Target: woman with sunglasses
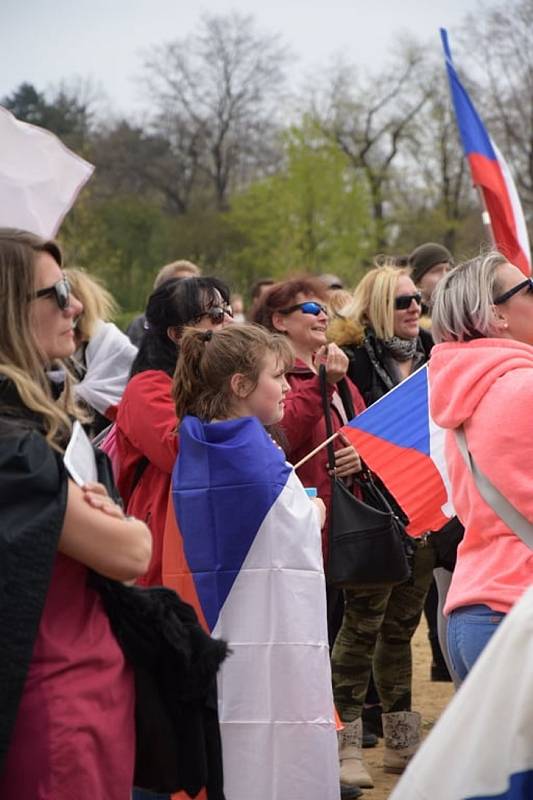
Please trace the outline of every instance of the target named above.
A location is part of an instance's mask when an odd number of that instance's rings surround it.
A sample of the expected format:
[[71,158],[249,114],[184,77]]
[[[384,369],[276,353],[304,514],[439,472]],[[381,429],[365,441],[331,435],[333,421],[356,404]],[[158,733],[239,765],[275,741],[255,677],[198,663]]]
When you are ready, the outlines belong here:
[[[327,288],[319,279],[303,277],[276,284],[264,294],[254,311],[253,320],[274,332],[285,334],[292,346],[296,357],[294,366],[288,371],[287,376],[291,389],[287,397],[282,428],[288,440],[287,456],[292,463],[296,463],[327,438],[318,373],[320,363],[325,365],[329,397],[331,402],[334,433],[352,416],[365,408],[358,390],[347,380],[345,384],[349,397],[345,404],[354,407],[346,409],[336,387],[346,375],[349,360],[336,345],[328,345],[326,334],[328,325]],[[328,511],[330,500],[330,478],[327,465],[327,452],[324,448],[297,471],[304,486],[315,486]],[[336,476],[348,479],[361,470],[360,460],[354,448],[340,436],[337,440],[336,457]],[[323,530],[323,548],[325,561],[327,558],[327,520]]]
[[26,232],[0,228],[0,507],[2,521],[0,532],[0,796],[6,800],[93,800],[99,798],[123,800],[129,796],[134,771],[134,681],[110,627],[99,596],[89,581],[91,571],[123,582],[141,576],[150,561],[151,536],[144,523],[128,518],[97,483],[80,488],[67,474],[63,458],[75,418],[81,418],[68,381],[58,390],[48,381],[48,371],[61,365],[75,350],[74,321],[83,308],[71,295],[61,269],[61,254],[57,245]]
[[356,289],[351,300],[342,311],[341,317],[333,322],[330,328],[330,337],[342,348],[349,358],[348,375],[358,387],[369,406],[428,360],[433,342],[429,332],[420,328],[422,296],[411,279],[409,269],[396,267],[392,261],[372,268],[362,279]]
[[153,541],[153,554],[149,569],[139,582],[145,585],[159,585],[162,581],[161,570],[162,542],[171,475],[177,455],[178,442],[176,434],[177,421],[171,393],[172,381],[179,353],[180,340],[185,327],[209,330],[219,328],[232,321],[232,311],[229,305],[229,290],[219,279],[208,277],[173,278],[159,286],[150,296],[146,310],[145,334],[132,367],[130,378],[117,411],[115,434],[117,465],[117,484],[128,513],[146,521],[152,533]]
[[[420,714],[411,711],[411,639],[418,625],[433,575],[435,556],[434,548],[415,541],[412,576],[408,582],[394,587],[352,587],[345,589],[345,614],[332,654],[332,667],[335,703],[348,732],[352,724],[360,718],[372,674],[379,697],[368,696],[368,704],[377,704],[367,712],[370,718],[379,716],[381,700],[385,744],[384,765],[386,771],[401,772],[416,749],[420,736]],[[366,274],[355,290],[352,300],[330,327],[330,336],[349,357],[348,375],[359,389],[368,405],[376,401],[428,360],[432,344],[431,334],[419,328],[421,298],[406,268],[397,268],[390,262],[375,267]],[[346,770],[350,770],[348,757]]]
[[533,281],[499,253],[493,252],[460,264],[443,279],[436,291],[433,318],[433,331],[436,343],[429,366],[431,389],[431,413],[436,423],[447,430],[445,455],[451,482],[453,503],[465,530],[445,607],[448,620],[448,646],[454,670],[464,679],[501,621],[533,581],[533,552],[483,498],[458,448],[455,431],[462,428],[468,449],[476,466],[512,507],[532,524],[533,520],[533,499],[530,474],[533,452],[533,425],[531,411],[533,392]]

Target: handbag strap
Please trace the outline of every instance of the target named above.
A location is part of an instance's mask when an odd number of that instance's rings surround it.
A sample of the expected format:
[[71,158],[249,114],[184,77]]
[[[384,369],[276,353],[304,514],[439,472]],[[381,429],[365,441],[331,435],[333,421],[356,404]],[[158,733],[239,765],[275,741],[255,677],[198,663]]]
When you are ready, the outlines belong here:
[[[331,408],[327,388],[326,368],[324,364],[321,364],[319,368],[319,379],[322,403],[326,426],[326,432],[328,440],[333,434],[333,427],[331,415]],[[328,460],[328,467],[331,471],[335,466],[335,460],[333,444],[332,442],[328,442],[327,446]]]
[[466,465],[473,477],[476,486],[481,496],[489,506],[496,514],[529,548],[533,550],[533,526],[504,496],[478,468],[468,448],[464,428],[461,426],[454,430],[457,446]]

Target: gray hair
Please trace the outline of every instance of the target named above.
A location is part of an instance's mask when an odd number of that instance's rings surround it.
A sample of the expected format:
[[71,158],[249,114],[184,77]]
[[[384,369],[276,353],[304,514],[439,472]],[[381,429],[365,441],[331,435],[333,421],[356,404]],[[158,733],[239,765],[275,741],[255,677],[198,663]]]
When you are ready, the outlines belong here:
[[501,290],[497,276],[498,267],[508,263],[507,259],[497,251],[491,251],[456,266],[440,281],[435,291],[432,313],[432,335],[436,343],[448,341],[467,341],[477,338],[483,338],[491,335],[494,296]]

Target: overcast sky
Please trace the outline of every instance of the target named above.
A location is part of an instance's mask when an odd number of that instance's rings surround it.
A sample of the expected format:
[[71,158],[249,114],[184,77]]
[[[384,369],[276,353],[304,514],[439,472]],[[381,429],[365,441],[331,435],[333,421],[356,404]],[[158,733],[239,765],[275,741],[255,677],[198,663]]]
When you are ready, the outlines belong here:
[[415,37],[440,53],[439,27],[446,27],[451,31],[461,23],[466,12],[476,10],[480,0],[357,0],[324,0],[320,3],[304,0],[208,0],[202,3],[180,0],[0,0],[0,42],[1,48],[0,97],[10,94],[24,81],[32,83],[41,91],[61,82],[89,78],[108,94],[115,112],[131,113],[146,104],[136,79],[142,72],[143,51],[154,45],[185,36],[193,30],[202,12],[226,13],[232,10],[253,14],[261,31],[279,34],[296,58],[291,69],[294,82],[316,67],[327,63],[334,54],[341,53],[349,60],[368,68],[383,65],[388,54],[408,35]]

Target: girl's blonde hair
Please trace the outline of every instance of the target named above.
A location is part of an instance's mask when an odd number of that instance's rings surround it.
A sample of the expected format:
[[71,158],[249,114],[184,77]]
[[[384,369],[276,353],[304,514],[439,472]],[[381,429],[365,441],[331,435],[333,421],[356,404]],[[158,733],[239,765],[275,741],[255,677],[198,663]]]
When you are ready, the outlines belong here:
[[7,228],[0,228],[0,302],[3,310],[0,316],[0,374],[14,383],[23,404],[41,417],[47,441],[58,450],[71,431],[70,415],[77,415],[68,375],[61,397],[54,402],[45,369],[44,359],[40,352],[39,342],[35,339],[30,321],[30,304],[35,294],[35,258],[38,253],[49,253],[60,267],[62,263],[61,251],[55,242],[45,240],[29,232]]
[[204,421],[229,418],[235,398],[229,384],[233,375],[240,372],[249,380],[253,390],[257,384],[267,355],[272,352],[285,370],[293,363],[294,355],[290,344],[283,335],[271,333],[259,326],[250,324],[229,326],[215,331],[208,330],[186,329],[180,344],[180,352],[174,377],[173,392],[178,420],[188,414],[196,416]]
[[463,341],[491,336],[492,328],[494,299],[501,291],[497,273],[499,267],[509,262],[507,258],[495,250],[480,255],[453,268],[439,283],[435,291],[432,313],[432,334],[435,342],[454,341]]
[[394,337],[394,322],[395,296],[399,278],[404,275],[410,278],[410,270],[406,268],[400,268],[394,265],[394,261],[391,259],[369,270],[359,283],[353,293],[351,303],[343,309],[343,316],[362,328],[371,327],[378,339],[386,340]]
[[76,330],[76,337],[78,342],[88,342],[94,334],[96,325],[99,320],[110,321],[119,311],[118,305],[111,294],[96,277],[89,274],[82,268],[72,267],[64,270],[72,290],[73,295],[83,303],[83,310],[77,321]]

